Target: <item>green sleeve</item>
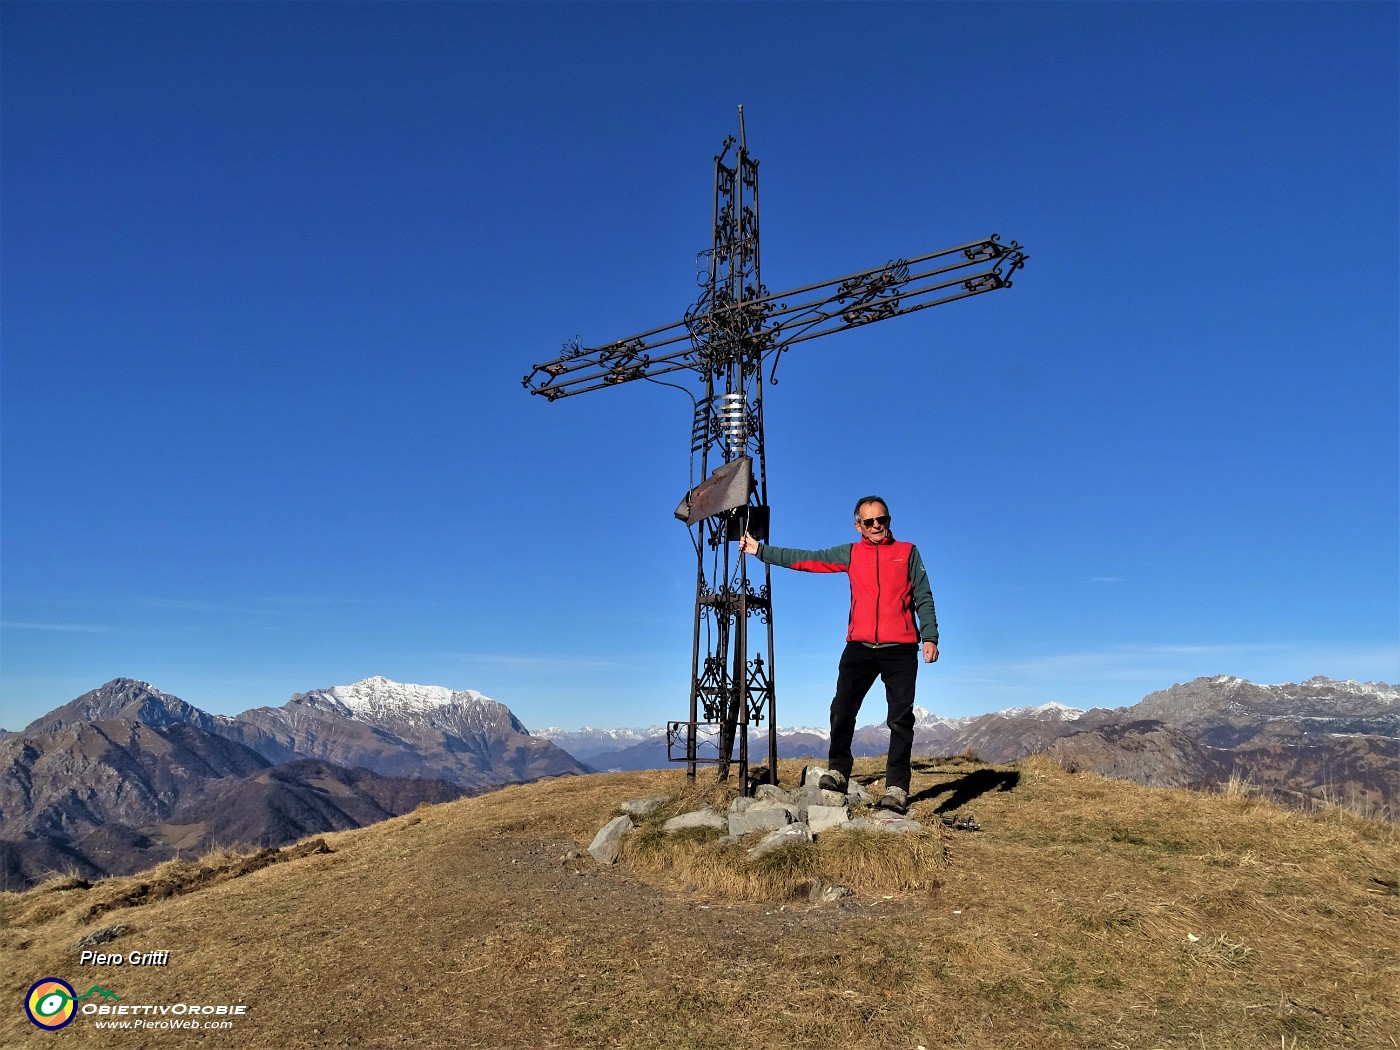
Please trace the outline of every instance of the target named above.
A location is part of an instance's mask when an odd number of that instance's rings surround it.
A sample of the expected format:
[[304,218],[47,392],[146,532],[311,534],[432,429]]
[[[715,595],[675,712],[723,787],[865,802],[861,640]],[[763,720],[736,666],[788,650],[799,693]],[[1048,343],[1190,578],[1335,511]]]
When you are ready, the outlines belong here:
[[852,544],[847,544],[820,550],[777,547],[766,544],[760,546],[757,556],[767,564],[811,572],[848,572],[850,563]]
[[937,645],[939,635],[934,602],[929,581],[925,567],[918,550],[915,546],[911,551],[909,559],[909,576],[912,588],[912,599],[920,630],[921,641],[930,641]]

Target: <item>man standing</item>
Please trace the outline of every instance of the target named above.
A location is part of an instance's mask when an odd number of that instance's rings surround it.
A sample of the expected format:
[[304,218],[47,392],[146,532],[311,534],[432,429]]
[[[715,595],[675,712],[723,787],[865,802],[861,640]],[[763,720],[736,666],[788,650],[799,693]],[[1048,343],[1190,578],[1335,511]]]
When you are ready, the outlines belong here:
[[851,744],[859,707],[877,675],[885,686],[891,735],[886,772],[886,791],[876,806],[901,814],[907,812],[914,724],[914,702],[919,646],[926,664],[938,660],[938,632],[931,590],[921,556],[914,544],[895,540],[889,530],[891,518],[886,502],[879,496],[867,496],[856,502],[855,527],[861,538],[858,542],[816,551],[762,545],[746,532],[740,543],[742,551],[766,563],[808,572],[846,572],[852,595],[846,646],[840,660],[836,690],[830,709],[829,771],[818,781],[821,788],[845,792],[852,767]]

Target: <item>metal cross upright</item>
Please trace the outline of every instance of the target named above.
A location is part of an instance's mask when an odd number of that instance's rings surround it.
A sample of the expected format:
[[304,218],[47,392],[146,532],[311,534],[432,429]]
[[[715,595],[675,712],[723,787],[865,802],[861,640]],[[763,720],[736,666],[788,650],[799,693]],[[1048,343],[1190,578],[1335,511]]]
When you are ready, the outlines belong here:
[[[998,235],[772,295],[760,279],[758,162],[748,154],[741,105],[738,138],[728,137],[715,161],[712,246],[696,258],[702,294],[680,321],[598,347],[567,341],[559,358],[534,366],[522,385],[548,401],[680,371],[696,373],[700,382],[692,421],[690,486],[675,515],[689,526],[697,558],[689,718],[668,722],[668,759],[685,762],[692,780],[700,763],[716,764],[722,781],[737,758],[740,789],[749,794],[749,725],[768,721],[767,780],[778,781],[771,574],[764,563],[761,586],[750,576],[746,557],[732,546],[746,530],[766,540],[768,508],[763,419],[764,364],[774,384],[777,359],[789,348],[807,340],[1006,287],[1027,258],[1017,243],[1002,245]],[[766,626],[766,661],[762,641],[751,647],[748,620],[754,615]]]

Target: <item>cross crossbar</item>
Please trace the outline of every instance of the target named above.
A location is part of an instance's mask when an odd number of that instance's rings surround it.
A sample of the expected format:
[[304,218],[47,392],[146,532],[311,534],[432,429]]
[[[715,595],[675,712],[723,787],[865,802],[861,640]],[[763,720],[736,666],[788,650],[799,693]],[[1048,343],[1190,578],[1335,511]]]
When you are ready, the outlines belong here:
[[[1011,286],[1011,275],[1027,261],[1019,244],[1002,245],[996,236],[886,264],[848,275],[719,307],[597,347],[582,347],[576,339],[566,343],[563,355],[535,366],[521,382],[530,392],[551,400],[686,369],[707,371],[706,335],[741,328],[745,337],[759,343],[764,357],[810,339]],[[799,296],[810,297],[792,305],[785,301]]]

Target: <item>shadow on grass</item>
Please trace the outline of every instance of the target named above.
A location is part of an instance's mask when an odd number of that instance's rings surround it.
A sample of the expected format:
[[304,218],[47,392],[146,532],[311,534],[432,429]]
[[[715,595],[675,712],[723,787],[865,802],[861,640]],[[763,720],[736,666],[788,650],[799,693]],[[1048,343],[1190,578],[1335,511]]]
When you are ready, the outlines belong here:
[[992,791],[1011,791],[1018,785],[1021,774],[1016,771],[1004,771],[988,768],[972,771],[948,782],[930,787],[910,797],[910,803],[934,799],[947,792],[950,796],[939,804],[934,811],[941,813],[957,809]]

